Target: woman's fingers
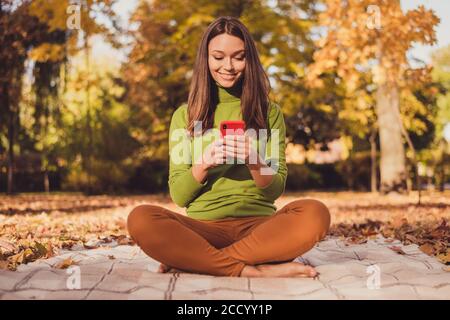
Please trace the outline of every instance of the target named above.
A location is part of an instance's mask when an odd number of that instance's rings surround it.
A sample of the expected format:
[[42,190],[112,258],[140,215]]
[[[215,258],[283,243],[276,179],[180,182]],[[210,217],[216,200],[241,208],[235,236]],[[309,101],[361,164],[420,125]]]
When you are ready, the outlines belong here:
[[220,149],[220,152],[218,149],[217,153],[221,152],[229,156],[233,156],[244,155],[246,154],[246,148],[244,147],[238,147],[232,148],[228,147],[226,148]]
[[245,163],[250,154],[251,142],[250,137],[242,135],[228,135],[215,141],[212,147],[211,157],[214,164],[236,163],[234,162],[229,162],[230,159],[237,160],[237,163]]
[[[218,164],[233,163],[235,159],[242,160],[246,159],[245,158],[245,153],[240,152],[236,152],[233,150],[227,150],[217,149],[214,155],[214,162]],[[232,163],[229,159],[233,159]]]
[[238,135],[229,135],[231,136],[227,136],[223,139],[223,143],[227,146],[244,146],[248,144],[249,143],[249,139],[247,137]]

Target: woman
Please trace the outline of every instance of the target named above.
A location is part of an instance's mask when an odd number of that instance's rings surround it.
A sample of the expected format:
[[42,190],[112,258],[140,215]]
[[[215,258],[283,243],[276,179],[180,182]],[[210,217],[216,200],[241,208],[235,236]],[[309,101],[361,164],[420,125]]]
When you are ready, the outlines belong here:
[[[256,48],[248,30],[238,19],[230,17],[220,17],[208,27],[202,38],[197,55],[187,104],[181,106],[173,113],[169,133],[170,164],[169,169],[169,188],[171,197],[176,204],[187,209],[187,217],[156,205],[141,205],[132,210],[128,218],[128,229],[131,236],[147,255],[161,262],[159,272],[174,270],[222,276],[263,277],[315,277],[317,273],[313,267],[291,261],[309,250],[326,235],[330,222],[329,210],[322,202],[311,199],[298,199],[277,210],[273,203],[284,191],[287,174],[285,159],[285,125],[282,112],[278,105],[269,102],[269,81],[260,62]],[[204,144],[206,137],[215,138],[211,132],[222,120],[245,120],[246,129],[268,130],[266,152],[270,160],[263,159],[254,143],[260,144],[263,137],[257,135],[254,140],[250,135],[229,135],[211,140],[215,143]],[[230,158],[239,162],[230,164]],[[278,142],[273,149],[273,140]]]

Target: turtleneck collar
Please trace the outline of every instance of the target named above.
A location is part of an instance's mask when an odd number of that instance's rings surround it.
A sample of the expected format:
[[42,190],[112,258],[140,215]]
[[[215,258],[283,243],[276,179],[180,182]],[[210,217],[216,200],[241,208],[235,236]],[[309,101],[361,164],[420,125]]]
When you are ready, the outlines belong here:
[[241,94],[242,92],[242,88],[241,81],[239,81],[232,87],[228,88],[222,87],[219,83],[215,82],[217,86],[218,90],[218,93],[219,103],[237,102],[240,101]]

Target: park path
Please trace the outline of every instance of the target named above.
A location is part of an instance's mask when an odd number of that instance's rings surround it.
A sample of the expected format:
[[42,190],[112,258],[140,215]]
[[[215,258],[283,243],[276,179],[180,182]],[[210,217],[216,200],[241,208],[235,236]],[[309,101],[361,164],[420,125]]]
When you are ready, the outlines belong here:
[[[40,260],[24,265],[20,265],[17,271],[0,271],[0,299],[344,299],[450,299],[450,273],[447,267],[436,259],[421,252],[416,245],[403,245],[398,241],[388,241],[380,236],[375,239],[370,239],[367,243],[350,245],[337,238],[327,238],[297,260],[315,266],[320,275],[317,279],[297,278],[253,278],[219,277],[187,273],[172,273],[162,274],[156,273],[159,264],[154,260],[146,256],[137,246],[115,245],[88,250],[62,251],[60,255],[46,260]],[[71,257],[77,263],[66,269],[59,269],[54,266]]]

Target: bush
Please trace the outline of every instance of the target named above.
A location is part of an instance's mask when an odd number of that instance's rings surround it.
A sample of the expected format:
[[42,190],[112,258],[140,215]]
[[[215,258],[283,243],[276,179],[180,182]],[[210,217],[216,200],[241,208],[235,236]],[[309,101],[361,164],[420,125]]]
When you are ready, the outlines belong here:
[[[371,183],[371,165],[370,152],[357,152],[350,158],[335,163],[319,164],[310,163],[300,164],[288,164],[288,176],[285,189],[295,191],[295,190],[318,189],[346,189],[364,191],[369,191]],[[379,173],[377,173],[379,182]]]
[[153,160],[149,159],[142,162],[139,166],[135,168],[133,175],[128,179],[127,187],[128,191],[133,192],[156,193],[162,192],[166,193],[168,190],[168,160]]
[[342,179],[335,167],[334,164],[317,164],[308,163],[304,164],[288,164],[288,175],[285,189],[294,191],[296,190],[319,189],[336,189],[343,188],[344,186]]

